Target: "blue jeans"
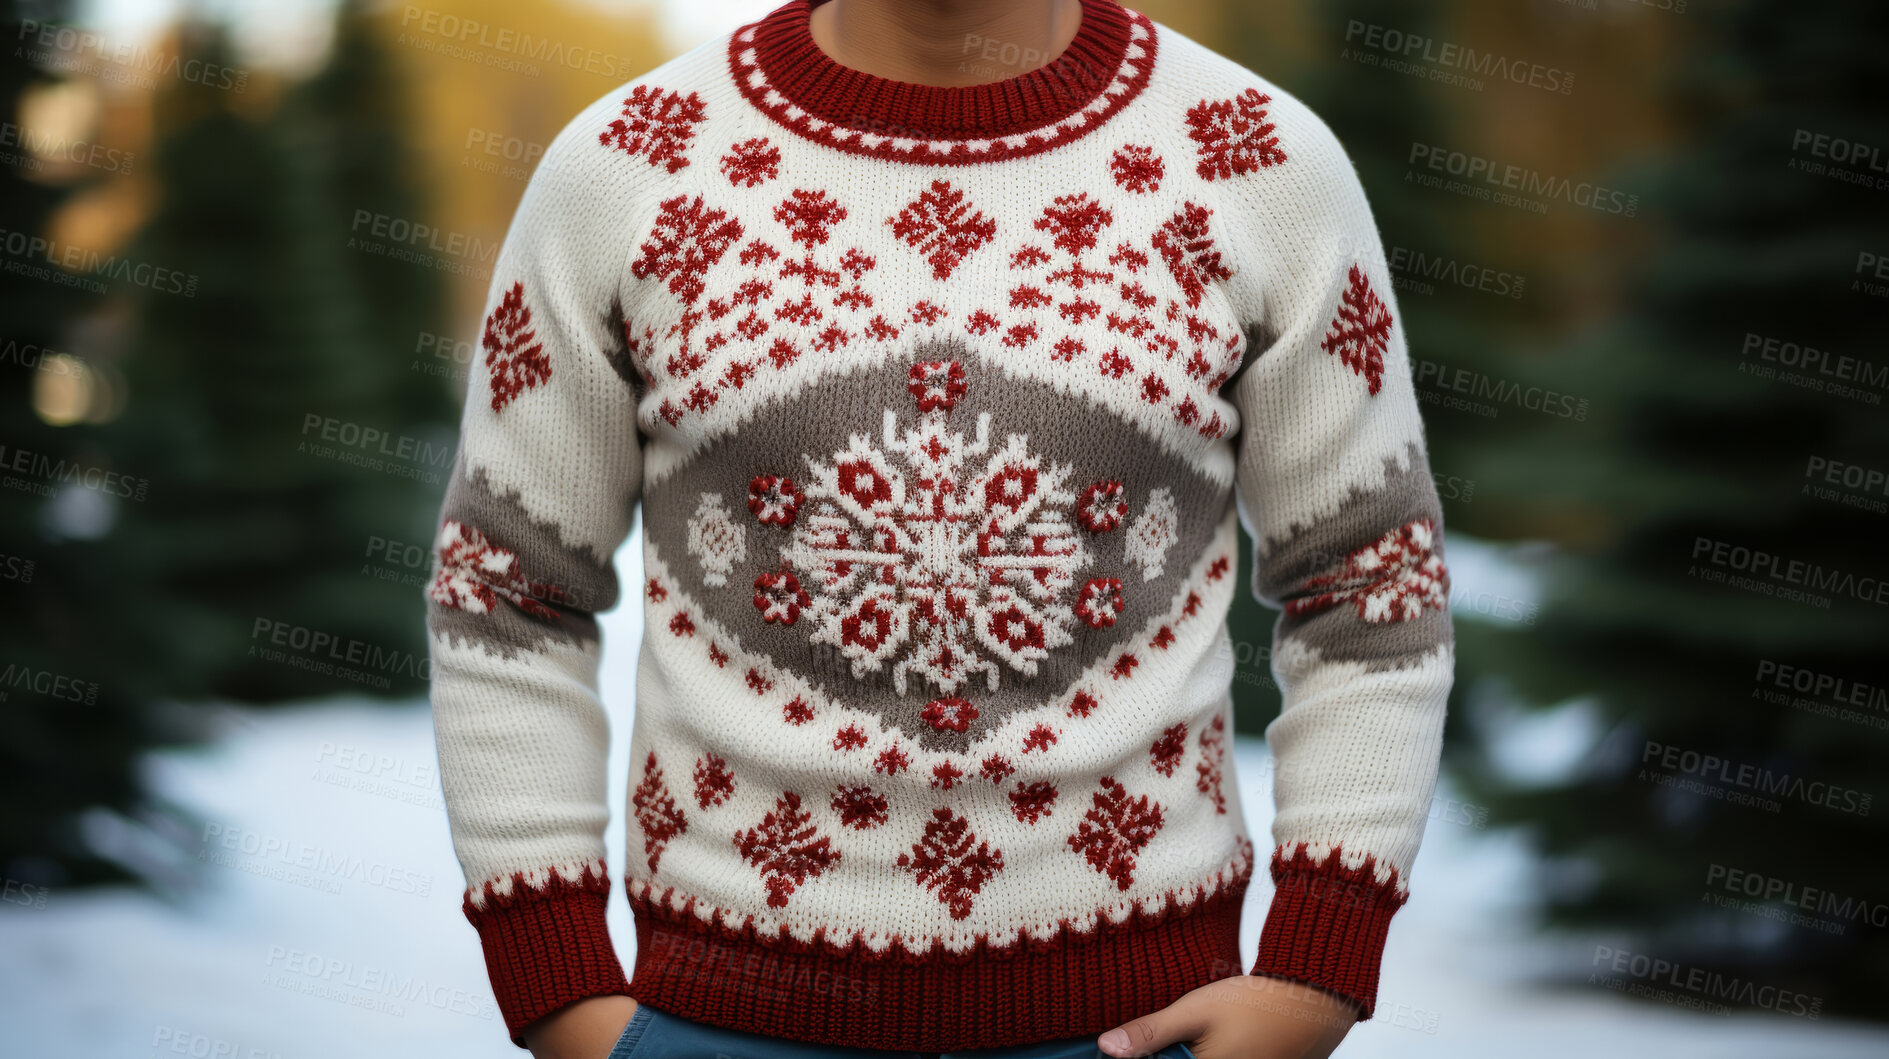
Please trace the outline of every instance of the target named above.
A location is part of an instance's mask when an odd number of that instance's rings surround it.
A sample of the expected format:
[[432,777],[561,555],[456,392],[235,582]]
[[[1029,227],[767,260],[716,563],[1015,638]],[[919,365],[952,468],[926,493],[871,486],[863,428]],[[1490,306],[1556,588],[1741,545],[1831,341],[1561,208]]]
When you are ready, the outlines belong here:
[[[945,1053],[920,1053],[824,1045],[775,1038],[711,1026],[676,1017],[641,1003],[607,1059],[1108,1059],[1088,1037],[993,1049],[974,1049]],[[1195,1059],[1192,1051],[1182,1044],[1174,1044],[1156,1053],[1153,1059]]]

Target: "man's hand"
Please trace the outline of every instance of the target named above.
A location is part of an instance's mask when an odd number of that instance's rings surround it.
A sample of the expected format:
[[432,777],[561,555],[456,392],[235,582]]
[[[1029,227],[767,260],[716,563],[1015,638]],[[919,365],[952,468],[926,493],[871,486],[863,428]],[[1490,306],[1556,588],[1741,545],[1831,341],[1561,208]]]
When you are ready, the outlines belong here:
[[1314,986],[1269,976],[1235,976],[1197,988],[1172,1004],[1101,1035],[1097,1044],[1106,1055],[1121,1057],[1146,1056],[1177,1042],[1187,1044],[1198,1059],[1325,1059],[1337,1047],[1356,1020],[1360,1009],[1353,1003]]
[[527,1046],[535,1059],[606,1059],[634,1015],[638,1005],[634,999],[620,995],[603,995],[587,998],[566,1006],[531,1023],[523,1030]]

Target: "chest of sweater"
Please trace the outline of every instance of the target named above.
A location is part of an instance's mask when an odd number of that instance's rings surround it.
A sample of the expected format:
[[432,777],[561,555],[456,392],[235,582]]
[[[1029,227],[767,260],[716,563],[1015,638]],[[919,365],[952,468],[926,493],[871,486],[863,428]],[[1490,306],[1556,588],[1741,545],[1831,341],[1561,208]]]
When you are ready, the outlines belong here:
[[645,540],[689,594],[774,661],[841,688],[926,748],[965,750],[1014,706],[1057,690],[1174,598],[1190,564],[1208,545],[1230,504],[1232,408],[1217,392],[1245,355],[1246,337],[1221,283],[1233,267],[1216,242],[1210,196],[1186,194],[1143,128],[1109,129],[1053,152],[977,167],[924,167],[864,158],[773,134],[759,114],[698,130],[689,180],[668,179],[621,271],[621,351],[641,380]]

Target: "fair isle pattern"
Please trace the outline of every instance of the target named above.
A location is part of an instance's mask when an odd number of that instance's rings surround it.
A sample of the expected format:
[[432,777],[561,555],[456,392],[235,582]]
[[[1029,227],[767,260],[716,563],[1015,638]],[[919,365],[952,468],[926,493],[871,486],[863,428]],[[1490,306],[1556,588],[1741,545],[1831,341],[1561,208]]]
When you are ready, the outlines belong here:
[[[901,84],[842,69],[818,52],[805,27],[815,0],[792,1],[603,95],[560,132],[526,190],[496,263],[426,596],[442,785],[473,922],[509,1033],[584,996],[625,992],[676,1015],[790,1039],[924,1052],[1002,1046],[1095,1033],[1167,1003],[1237,966],[1241,901],[1262,854],[1244,828],[1232,759],[1230,603],[1244,590],[1280,612],[1269,658],[1285,707],[1266,733],[1276,759],[1270,871],[1277,887],[1253,970],[1319,984],[1372,1011],[1382,944],[1408,887],[1433,788],[1454,651],[1442,522],[1385,253],[1348,156],[1319,118],[1278,86],[1112,0],[1085,0],[1076,40],[1048,67],[967,89]],[[643,610],[628,790],[609,795],[596,616],[623,598]],[[605,831],[614,803],[629,819],[623,874],[641,940],[627,980],[604,925]],[[620,587],[611,558],[640,524],[644,579]],[[1240,525],[1255,541],[1251,582],[1236,576]]]

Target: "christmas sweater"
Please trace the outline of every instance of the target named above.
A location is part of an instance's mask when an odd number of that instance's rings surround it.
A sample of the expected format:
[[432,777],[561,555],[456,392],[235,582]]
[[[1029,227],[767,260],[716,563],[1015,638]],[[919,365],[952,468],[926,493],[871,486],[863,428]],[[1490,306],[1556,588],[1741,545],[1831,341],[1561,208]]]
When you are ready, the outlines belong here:
[[[1348,153],[1308,106],[1254,72],[1113,0],[1083,0],[1079,33],[1049,65],[969,88],[896,82],[835,64],[809,35],[810,0],[793,0],[608,92],[548,145],[498,251],[426,595],[440,773],[471,920],[510,1032],[584,997],[619,992],[686,1019],[791,1039],[907,1051],[995,1047],[1096,1033],[1243,971],[1309,982],[1373,1010],[1382,944],[1407,887],[1433,791],[1454,654],[1440,513],[1388,261]],[[596,614],[633,595],[645,618],[635,680],[623,885],[635,918],[635,960],[627,978],[606,927],[607,746]],[[1266,657],[1284,708],[1268,729],[1277,815],[1263,851],[1246,834],[1229,747],[1235,659]],[[1243,899],[1260,856],[1275,885],[1254,964],[1238,952]],[[1280,612],[1268,645],[1233,641],[1225,615],[1238,590]],[[640,524],[644,579],[620,586],[612,555]],[[1253,541],[1251,580],[1238,575],[1241,523]]]

